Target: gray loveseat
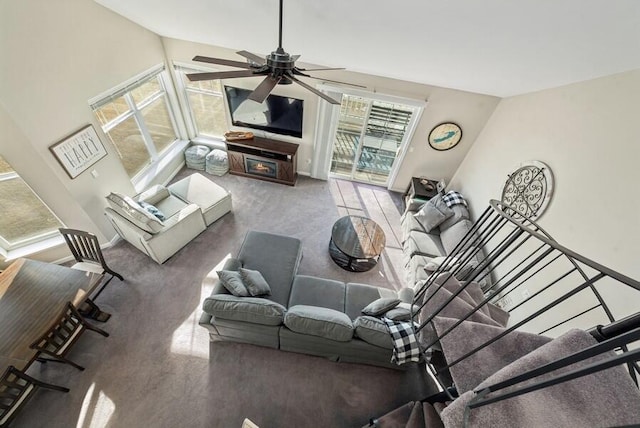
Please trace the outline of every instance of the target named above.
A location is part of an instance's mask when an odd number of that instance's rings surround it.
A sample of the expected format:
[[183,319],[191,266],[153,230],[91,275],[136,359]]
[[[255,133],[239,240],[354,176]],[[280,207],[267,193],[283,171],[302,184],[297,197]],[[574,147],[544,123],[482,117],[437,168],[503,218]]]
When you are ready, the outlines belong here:
[[[405,211],[401,217],[403,256],[404,265],[406,270],[406,284],[414,289],[418,283],[426,279],[430,274],[429,268],[425,270],[430,262],[437,264],[453,251],[460,242],[471,230],[473,226],[466,204],[460,202],[449,206],[443,200],[443,194],[439,194],[427,201],[416,199],[409,200]],[[482,263],[485,259],[483,251],[469,246],[470,253],[466,266],[472,268]],[[491,277],[485,269],[482,274],[475,280],[485,289],[491,284]],[[460,279],[464,279],[465,272],[460,271],[455,274]],[[465,241],[469,244],[474,243],[474,237]]]
[[264,297],[237,297],[229,293],[212,271],[205,281],[212,281],[213,290],[210,297],[205,299],[200,324],[209,329],[211,341],[229,341],[254,344],[289,351],[326,357],[334,361],[363,363],[396,368],[404,368],[391,363],[393,345],[385,324],[379,319],[361,314],[362,309],[379,298],[397,298],[409,304],[413,297],[413,290],[406,288],[397,293],[391,290],[358,283],[350,283],[296,274],[303,254],[300,240],[290,237],[254,231],[249,231],[246,236],[237,257],[228,260],[222,270],[237,270],[241,267],[259,271],[271,288],[271,295]]

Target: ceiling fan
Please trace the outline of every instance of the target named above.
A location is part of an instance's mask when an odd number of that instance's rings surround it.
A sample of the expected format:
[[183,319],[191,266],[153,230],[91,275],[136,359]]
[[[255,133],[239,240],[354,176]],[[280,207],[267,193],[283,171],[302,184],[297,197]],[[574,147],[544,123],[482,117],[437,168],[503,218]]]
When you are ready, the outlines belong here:
[[[255,90],[247,98],[261,104],[278,84],[290,84],[294,82],[317,95],[332,104],[338,104],[342,103],[317,90],[295,76],[302,76],[316,78],[305,73],[309,71],[334,70],[344,70],[344,68],[331,68],[307,69],[296,67],[295,62],[301,55],[289,55],[282,47],[282,22],[283,0],[280,0],[279,15],[279,47],[264,58],[260,56],[247,51],[240,51],[236,53],[249,61],[246,62],[201,56],[194,56],[193,61],[203,62],[241,68],[245,70],[199,73],[187,74],[188,80],[194,81],[261,76],[266,76]],[[327,81],[361,87],[365,86],[351,84],[322,78],[317,78]]]

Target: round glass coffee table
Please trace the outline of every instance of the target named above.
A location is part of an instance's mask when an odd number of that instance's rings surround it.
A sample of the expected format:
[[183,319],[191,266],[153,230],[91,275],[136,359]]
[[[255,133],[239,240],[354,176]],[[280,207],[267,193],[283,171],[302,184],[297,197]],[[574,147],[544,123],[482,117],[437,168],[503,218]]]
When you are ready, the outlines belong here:
[[384,248],[386,242],[386,238],[384,233],[380,226],[372,220],[365,217],[352,215],[343,217],[336,221],[332,229],[331,239],[329,245],[329,252],[332,258],[337,265],[346,270],[357,272],[363,272],[372,269],[377,263],[379,256]]

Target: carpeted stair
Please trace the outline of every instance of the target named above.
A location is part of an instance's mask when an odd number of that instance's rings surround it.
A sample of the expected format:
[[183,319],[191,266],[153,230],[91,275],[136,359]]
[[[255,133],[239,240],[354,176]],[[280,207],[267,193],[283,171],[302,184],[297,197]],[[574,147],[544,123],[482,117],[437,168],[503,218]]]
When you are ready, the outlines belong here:
[[369,423],[362,428],[445,428],[439,415],[441,410],[445,405],[441,403],[436,403],[440,411],[436,410],[430,403],[417,401],[411,401],[399,407],[376,419],[372,419]]

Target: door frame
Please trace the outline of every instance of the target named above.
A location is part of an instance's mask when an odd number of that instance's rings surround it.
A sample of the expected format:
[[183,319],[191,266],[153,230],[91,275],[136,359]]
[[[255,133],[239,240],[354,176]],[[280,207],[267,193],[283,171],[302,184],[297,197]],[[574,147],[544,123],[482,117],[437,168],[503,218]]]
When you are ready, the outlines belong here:
[[[406,105],[416,109],[409,122],[405,135],[392,165],[386,185],[387,190],[391,188],[396,179],[407,152],[407,147],[412,139],[427,102],[423,100],[419,100],[352,88],[347,88],[335,86],[326,83],[322,83],[315,86],[320,90],[338,98],[344,95],[360,97],[367,99]],[[331,158],[333,151],[333,138],[337,129],[339,117],[339,107],[326,102],[319,104],[317,119],[314,158],[314,167],[312,176],[316,178],[328,179],[330,171]],[[318,132],[324,128],[326,132]]]

